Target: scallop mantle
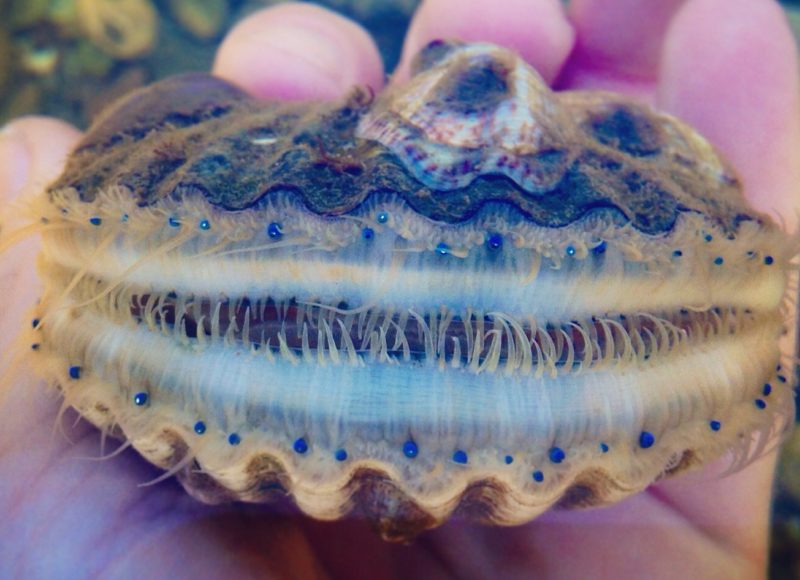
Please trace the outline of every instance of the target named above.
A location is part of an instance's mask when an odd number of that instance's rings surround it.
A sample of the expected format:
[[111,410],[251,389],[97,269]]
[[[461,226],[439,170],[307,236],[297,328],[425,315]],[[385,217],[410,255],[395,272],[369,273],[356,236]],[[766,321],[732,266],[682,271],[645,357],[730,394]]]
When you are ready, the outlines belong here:
[[702,136],[678,120],[616,94],[591,92],[551,92],[536,72],[512,53],[495,46],[434,42],[417,56],[411,81],[376,96],[362,88],[335,103],[259,102],[223,81],[203,74],[174,77],[130,94],[102,114],[73,153],[62,176],[31,204],[44,241],[37,265],[46,286],[29,333],[36,365],[74,407],[101,429],[127,439],[144,457],[177,477],[190,494],[203,501],[265,501],[287,494],[310,516],[332,520],[354,512],[368,516],[387,539],[405,540],[456,515],[502,525],[525,523],[552,506],[580,507],[614,503],[659,479],[732,452],[734,463],[746,462],[786,430],[795,404],[778,350],[788,271],[797,243],[770,220],[747,206],[734,173]]

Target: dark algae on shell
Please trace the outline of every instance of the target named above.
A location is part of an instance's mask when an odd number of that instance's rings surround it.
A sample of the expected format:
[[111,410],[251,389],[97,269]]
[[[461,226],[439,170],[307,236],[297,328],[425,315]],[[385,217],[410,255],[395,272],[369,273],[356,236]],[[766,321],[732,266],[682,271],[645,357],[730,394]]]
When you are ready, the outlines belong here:
[[388,538],[402,541],[455,515],[502,525],[522,524],[553,506],[582,507],[612,503],[643,489],[656,480],[730,453],[734,464],[744,463],[781,435],[793,416],[792,389],[779,365],[787,276],[796,243],[768,218],[747,207],[733,172],[702,137],[678,120],[612,93],[554,92],[519,57],[499,47],[434,42],[419,55],[411,82],[377,95],[359,87],[339,103],[260,102],[211,75],[185,75],[136,91],[101,115],[70,158],[62,176],[31,203],[31,212],[44,241],[38,263],[45,290],[26,335],[36,366],[75,408],[102,430],[120,436],[202,501],[266,501],[286,493],[310,516],[329,520],[360,512]]

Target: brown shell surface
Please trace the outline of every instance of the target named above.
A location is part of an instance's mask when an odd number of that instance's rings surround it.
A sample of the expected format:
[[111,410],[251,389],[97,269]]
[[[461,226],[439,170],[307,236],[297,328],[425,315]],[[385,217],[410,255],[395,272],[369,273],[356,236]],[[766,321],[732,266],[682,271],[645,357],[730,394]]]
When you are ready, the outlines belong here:
[[[323,215],[343,215],[354,211],[372,195],[398,194],[419,214],[446,223],[464,222],[489,202],[508,203],[535,224],[562,228],[596,210],[610,210],[650,235],[671,230],[680,212],[696,212],[715,219],[725,230],[735,230],[737,222],[755,217],[744,201],[735,175],[701,136],[676,119],[616,94],[584,92],[552,93],[536,73],[510,52],[499,50],[477,61],[468,52],[439,65],[418,59],[428,66],[407,85],[376,97],[359,88],[344,102],[325,104],[259,102],[222,81],[200,74],[171,78],[134,93],[101,115],[50,189],[76,188],[84,201],[91,202],[97,192],[119,184],[130,188],[142,206],[200,191],[211,204],[232,212],[260,206],[275,192],[293,191],[311,211]],[[475,158],[475,152],[499,151],[529,175],[541,175],[539,187],[526,189],[526,178],[511,178],[488,159]],[[415,147],[428,143],[445,145],[419,164]],[[456,175],[464,186],[448,187],[431,177],[438,174]],[[468,128],[466,137],[442,128]],[[517,115],[523,109],[533,110],[532,116]]]
[[[205,256],[231,247],[230,253],[252,251],[254,268],[271,259],[261,221],[249,247],[250,224],[289,199],[314,215],[307,223],[333,230],[355,222],[355,234],[329,251],[338,260],[362,240],[361,227],[385,199],[420,222],[392,232],[411,256],[436,275],[444,269],[427,241],[408,240],[420,231],[456,236],[488,216],[519,238],[505,247],[532,261],[523,284],[532,284],[541,263],[548,276],[587,281],[611,270],[619,291],[649,297],[633,283],[662,276],[674,304],[657,303],[654,312],[670,311],[675,327],[688,334],[696,320],[682,310],[684,287],[674,274],[689,264],[724,292],[762,280],[775,299],[747,323],[765,336],[765,367],[750,371],[760,384],[773,378],[778,354],[770,341],[781,328],[777,305],[785,283],[776,266],[764,274],[763,257],[785,238],[769,219],[748,207],[734,173],[701,136],[678,120],[618,94],[587,92],[554,92],[522,60],[506,50],[488,46],[433,43],[417,57],[413,79],[378,96],[357,88],[344,100],[330,103],[260,102],[220,79],[200,74],[177,76],[133,93],[103,113],[68,160],[65,171],[46,191],[49,224],[63,218],[76,246],[97,244],[86,253],[98,263],[117,235],[127,243],[146,244],[141,254],[158,258],[172,250],[176,272],[182,249],[177,243],[195,234],[183,232],[174,239],[153,208],[210,208],[204,234],[221,238],[189,249]],[[453,488],[424,494],[405,480],[409,469],[393,465],[378,443],[343,469],[328,455],[340,478],[325,485],[333,499],[311,515],[332,518],[358,511],[373,521],[386,539],[402,540],[441,523],[452,514],[490,523],[519,523],[521,506],[529,518],[553,505],[567,507],[603,505],[640,490],[655,479],[713,459],[752,432],[767,431],[763,419],[751,417],[753,395],[748,391],[723,411],[740,426],[723,432],[727,442],[694,449],[692,437],[708,432],[708,417],[702,416],[673,439],[675,448],[654,452],[623,477],[591,459],[585,469],[566,474],[552,493],[538,498],[524,493],[531,476],[515,488],[488,468],[450,476]],[[314,497],[313,479],[303,480],[289,443],[256,450],[218,471],[197,464],[190,418],[182,430],[162,417],[140,431],[134,445],[152,463],[174,472],[192,496],[209,503],[236,500],[261,502],[285,495]],[[145,424],[131,407],[132,386],[108,394],[102,379],[90,384],[91,358],[81,351],[87,393],[67,400],[99,427],[111,430],[122,424],[119,407],[135,430]],[[54,228],[43,270],[56,287],[52,295],[77,288],[67,267],[85,273],[60,255],[60,230]],[[110,218],[105,194],[116,204],[120,190],[142,218],[138,239]],[[486,250],[482,232],[466,234],[464,255],[487,267],[486,284],[507,284],[500,264],[473,255]],[[78,357],[64,336],[54,338],[54,381],[73,388],[77,381],[65,371]],[[734,350],[740,335],[708,332],[694,346]],[[143,326],[145,308],[134,301],[108,319]],[[573,318],[568,310],[561,320],[588,335],[604,324],[583,313]],[[120,294],[127,299],[158,291],[164,301],[175,293],[159,279],[149,289]],[[728,311],[731,329],[752,313],[736,302]],[[718,246],[725,250],[727,271],[712,265]],[[650,355],[628,354],[635,375]],[[677,243],[691,248],[680,264],[671,259]],[[564,300],[593,304],[592,291],[581,299],[579,289]],[[643,322],[655,345],[661,322]],[[266,405],[242,413],[253,423],[265,413]],[[580,236],[597,223],[601,237],[585,242]],[[639,454],[635,433],[620,453]],[[152,379],[152,415],[156,415],[159,385]],[[678,349],[681,338],[664,339],[663,350]],[[42,307],[55,319],[59,306],[45,300]],[[381,232],[382,223],[370,223],[363,237]],[[714,245],[701,240],[706,227],[715,231]],[[134,268],[120,268],[110,279],[123,280]],[[319,273],[320,284],[337,281],[334,274]],[[45,317],[44,336],[58,325]],[[772,400],[792,399],[788,387]],[[174,275],[167,265],[152,278]],[[75,304],[92,302],[75,290]],[[775,264],[786,264],[788,257],[775,253]],[[533,241],[521,241],[525,232],[534,231]],[[622,316],[614,321],[621,330],[627,323]],[[184,400],[169,392],[161,400]],[[577,260],[561,267],[565,255]],[[522,337],[529,350],[536,340]]]

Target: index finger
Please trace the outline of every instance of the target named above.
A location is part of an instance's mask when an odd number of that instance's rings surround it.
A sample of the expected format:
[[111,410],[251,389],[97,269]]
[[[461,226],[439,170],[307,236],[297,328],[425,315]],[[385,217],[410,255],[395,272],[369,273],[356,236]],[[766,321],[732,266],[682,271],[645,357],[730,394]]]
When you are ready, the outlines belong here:
[[257,97],[293,100],[320,99],[332,99],[348,92],[354,85],[367,86],[376,91],[382,88],[384,80],[383,66],[375,43],[366,31],[356,23],[321,7],[307,4],[288,3],[257,12],[245,19],[231,30],[218,50],[212,73],[241,87]]

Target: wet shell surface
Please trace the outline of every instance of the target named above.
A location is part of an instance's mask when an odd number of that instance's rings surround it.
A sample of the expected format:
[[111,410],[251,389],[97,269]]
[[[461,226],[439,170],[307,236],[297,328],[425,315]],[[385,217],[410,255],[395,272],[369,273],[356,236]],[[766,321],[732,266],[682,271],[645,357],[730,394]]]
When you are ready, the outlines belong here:
[[305,513],[324,520],[362,513],[389,539],[406,539],[455,515],[503,525],[525,523],[552,506],[593,506],[616,502],[661,478],[733,451],[733,461],[745,461],[781,434],[793,415],[792,391],[778,351],[787,274],[795,243],[767,217],[747,207],[735,174],[700,135],[676,119],[615,94],[553,91],[520,58],[495,46],[433,42],[418,56],[413,80],[376,97],[361,89],[338,103],[258,102],[227,83],[204,74],[175,77],[131,94],[101,115],[72,155],[62,176],[32,204],[44,241],[37,265],[46,286],[29,332],[34,362],[72,405],[99,428],[125,438],[148,460],[176,475],[191,495],[205,502],[261,502],[287,493]]

